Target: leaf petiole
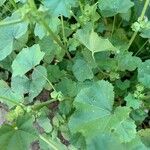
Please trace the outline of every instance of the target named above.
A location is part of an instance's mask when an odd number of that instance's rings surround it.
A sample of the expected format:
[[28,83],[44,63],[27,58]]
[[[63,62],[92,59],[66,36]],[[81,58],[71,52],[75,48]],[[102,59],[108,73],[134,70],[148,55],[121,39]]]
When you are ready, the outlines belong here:
[[6,26],[20,23],[24,20],[22,19],[18,19],[20,20],[10,21],[5,22],[1,21],[0,24],[0,28],[2,26]]
[[[139,18],[142,20],[144,19],[144,16],[148,7],[150,0],[146,0],[141,14]],[[136,37],[138,33],[139,32],[135,31],[132,36],[129,42],[127,50],[129,49]]]
[[54,143],[50,138],[48,139],[43,136],[40,134],[39,137],[40,139],[47,143],[50,147],[51,148],[54,150],[59,150],[59,147],[58,149],[55,143],[54,145]]
[[38,110],[45,106],[46,106],[58,100],[53,99],[52,100],[48,100],[48,101],[37,104],[33,105],[31,108],[34,110]]

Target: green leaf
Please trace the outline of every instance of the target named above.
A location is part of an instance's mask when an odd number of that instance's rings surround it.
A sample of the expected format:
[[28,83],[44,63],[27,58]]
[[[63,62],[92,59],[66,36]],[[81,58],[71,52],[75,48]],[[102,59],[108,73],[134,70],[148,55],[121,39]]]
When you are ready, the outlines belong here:
[[133,6],[134,6],[134,3],[129,0],[121,1],[123,0],[99,0],[99,5],[98,5],[101,12],[104,17],[110,17],[115,15],[119,13],[127,13],[129,9]]
[[[14,92],[8,85],[5,81],[1,80],[0,81],[0,97],[3,97],[1,98],[0,99],[0,101],[6,104],[11,108],[12,107],[17,103],[21,102],[23,98],[17,91]],[[9,99],[13,102],[11,102],[5,99]]]
[[77,80],[82,82],[86,80],[87,79],[92,79],[94,76],[92,70],[85,60],[83,59],[77,59],[76,58],[75,63],[73,66],[72,70],[74,75],[77,79]]
[[29,38],[28,32],[27,32],[19,38],[18,39],[14,39],[13,48],[13,49],[18,51],[25,47],[27,42],[28,42],[28,38]]
[[81,133],[77,133],[73,135],[72,135],[70,140],[71,144],[75,146],[77,149],[81,149],[85,150],[86,148],[86,142],[84,137]]
[[34,128],[33,127],[33,118],[32,118],[28,115],[23,116],[25,117],[19,118],[18,118],[16,122],[16,126],[15,127],[10,125],[5,125],[1,126],[0,131],[0,137],[1,149],[6,150],[13,150],[11,149],[18,150],[26,150],[30,149],[30,144],[35,140],[37,136]]
[[133,56],[132,57],[132,52],[123,52],[125,53],[120,53],[117,55],[116,60],[118,63],[118,70],[123,71],[127,70],[132,71],[134,71],[141,63],[141,59],[139,57]]
[[82,89],[79,93],[75,99],[74,104],[76,109],[75,113],[71,116],[69,123],[69,127],[72,133],[80,132],[86,137],[90,137],[96,134],[96,135],[100,133],[105,133],[105,132],[113,135],[119,138],[121,142],[128,142],[132,140],[135,136],[136,132],[136,127],[134,123],[129,117],[130,109],[126,107],[117,107],[114,113],[112,113],[113,108],[114,98],[113,86],[109,83],[107,81],[103,81],[103,80],[93,84],[91,87]]
[[120,143],[119,143],[118,139],[117,139],[113,136],[112,136],[109,134],[101,134],[93,137],[88,140],[87,141],[87,150],[102,150],[104,149],[109,150],[113,150],[117,149],[122,150],[124,149],[122,144]]
[[113,115],[109,121],[108,126],[111,126],[107,129],[106,127],[106,132],[110,130],[111,133],[115,136],[119,138],[122,143],[125,142],[130,142],[134,137],[135,139],[136,133],[136,126],[134,122],[129,116],[129,115],[131,111],[132,110],[127,107],[117,107],[115,110],[115,111]]
[[43,51],[45,54],[43,60],[45,63],[51,63],[53,60],[55,56],[56,52],[58,48],[58,45],[55,44],[52,39],[51,40],[49,36],[44,36],[39,42],[39,44],[42,52]]
[[68,100],[67,100],[60,102],[59,107],[60,114],[61,113],[65,115],[67,115],[71,112],[72,108],[71,110],[72,106],[71,108],[72,104],[72,101]]
[[41,128],[42,127],[46,133],[50,133],[52,130],[52,124],[51,126],[50,121],[48,117],[45,116],[38,118],[37,121]]
[[57,82],[64,76],[63,73],[62,73],[57,65],[50,65],[47,67],[48,79],[52,82]]
[[131,13],[131,9],[130,9],[125,13],[121,13],[120,15],[122,19],[129,22],[131,17],[132,11]]
[[[7,57],[13,50],[13,46],[15,38],[16,40],[18,39],[26,33],[28,28],[27,29],[28,25],[28,24],[24,22],[16,24],[1,26],[0,27],[0,36],[1,34],[0,39],[0,53],[1,53],[0,57],[0,61]],[[16,18],[18,18],[18,13],[14,13],[12,16],[5,19],[4,22],[11,21]]]
[[124,144],[125,150],[128,150],[126,149],[131,150],[148,150],[148,148],[143,144],[138,135],[132,140],[132,141]]
[[108,72],[116,70],[117,66],[116,60],[114,58],[110,58],[110,52],[103,52],[95,54],[95,59],[98,65],[102,70],[106,70]]
[[64,96],[67,96],[72,97],[76,96],[77,92],[77,87],[76,82],[75,82],[70,79],[64,78],[60,81],[62,82],[60,82],[55,86],[56,90],[57,91],[61,91]]
[[145,62],[141,63],[138,69],[138,81],[142,83],[145,87],[150,88],[150,60],[146,60]]
[[77,2],[77,0],[54,0],[56,1],[50,0],[44,0],[43,5],[44,3],[45,8],[46,8],[51,12],[49,13],[55,16],[59,16],[62,15],[66,17],[70,17],[71,16],[71,12],[69,11],[71,11],[71,7],[75,7]]
[[87,65],[91,67],[93,69],[95,69],[97,66],[97,64],[95,60],[92,56],[90,51],[87,51],[85,48],[82,52],[84,58],[87,63]]
[[40,66],[36,66],[38,67],[34,68],[31,78],[32,79],[29,79],[25,76],[17,76],[13,78],[12,79],[11,85],[13,90],[16,91],[22,95],[25,94],[27,94],[28,92],[29,96],[29,100],[32,101],[33,99],[34,98],[41,92],[44,87],[44,86],[46,83],[47,72],[45,68],[46,67]]
[[97,53],[95,52],[107,51],[111,51],[116,52],[118,51],[117,48],[114,47],[108,39],[105,39],[101,37],[99,37],[97,33],[92,30],[93,31],[88,31],[84,29],[79,29],[75,34],[75,38],[78,40],[92,52],[92,54]]
[[32,79],[30,83],[29,90],[29,99],[30,101],[34,99],[33,98],[37,96],[42,90],[43,89],[45,84],[46,84],[47,72],[45,67],[41,66],[37,66],[34,70],[32,74]]
[[150,21],[149,21],[145,23],[144,27],[142,27],[140,36],[144,38],[150,38]]
[[13,73],[13,77],[17,76],[18,75],[22,76],[27,72],[40,63],[40,62],[44,56],[44,52],[41,52],[40,49],[39,45],[37,44],[33,45],[32,47],[28,48],[24,48],[17,56],[14,60],[12,64]]
[[60,140],[61,139],[56,138],[58,137],[53,138],[49,135],[42,135],[40,141],[39,140],[40,148],[42,150],[67,150],[68,148],[67,149],[66,145],[63,144]]
[[11,87],[13,91],[16,91],[21,95],[28,93],[29,87],[29,79],[24,75],[25,76],[20,77],[22,76],[17,76],[12,78],[11,81]]
[[146,147],[150,148],[150,129],[148,128],[144,130],[145,129],[143,129],[138,132],[138,136],[139,135],[141,140],[144,144]]
[[142,109],[144,108],[139,108],[141,109],[137,109],[133,111],[132,110],[131,116],[133,119],[133,121],[134,119],[137,124],[142,124],[142,123],[146,118],[147,116],[148,118],[148,114]]
[[126,106],[131,107],[134,109],[139,109],[142,104],[142,103],[143,102],[138,99],[134,98],[134,96],[133,95],[129,93],[125,98],[126,103],[127,102]]
[[[59,21],[58,17],[47,17],[49,18],[45,18],[45,20],[47,23],[50,29],[55,33],[57,33],[59,28],[58,28],[60,24],[60,19]],[[39,37],[41,40],[44,36],[48,35],[48,33],[46,29],[42,26],[39,24],[37,22],[34,30],[35,35]]]
[[125,52],[121,52],[115,55],[114,58],[109,57],[111,56],[110,53],[99,53],[95,55],[95,58],[97,63],[100,67],[101,68],[105,70],[112,71],[117,71],[115,70],[122,71],[126,71],[126,70],[130,71],[134,71],[141,63],[141,59],[139,57],[133,56],[132,57],[132,52],[124,51]]
[[7,0],[0,0],[0,6],[2,6],[5,2]]
[[88,126],[92,128],[91,132],[93,132],[92,126],[94,125],[96,120],[98,125],[98,119],[107,117],[111,115],[112,108],[114,101],[114,96],[113,87],[109,82],[105,81],[100,81],[96,83],[95,83],[91,86],[90,87],[81,89],[76,98],[75,97],[74,105],[76,108],[76,110],[71,119],[69,123],[70,128],[73,133],[82,131],[83,133],[87,132],[87,128],[84,127]]
[[0,67],[9,71],[12,72],[12,70],[11,65],[13,61],[16,56],[16,55],[13,51],[11,54],[1,61],[0,62]]

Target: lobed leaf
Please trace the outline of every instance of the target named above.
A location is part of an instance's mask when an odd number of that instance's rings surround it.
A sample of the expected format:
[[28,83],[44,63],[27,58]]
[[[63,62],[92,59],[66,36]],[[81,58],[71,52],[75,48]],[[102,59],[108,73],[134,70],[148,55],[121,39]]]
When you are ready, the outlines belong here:
[[33,47],[25,48],[17,55],[12,64],[13,73],[13,77],[18,76],[16,75],[22,76],[34,67],[39,64],[41,60],[42,60],[44,56],[44,52],[41,52],[40,48],[38,44],[34,44],[36,45],[31,46]]

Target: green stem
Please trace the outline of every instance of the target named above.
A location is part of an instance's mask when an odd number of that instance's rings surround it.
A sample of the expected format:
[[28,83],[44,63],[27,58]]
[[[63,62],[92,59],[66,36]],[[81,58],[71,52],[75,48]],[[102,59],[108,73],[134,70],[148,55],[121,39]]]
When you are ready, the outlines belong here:
[[61,19],[62,31],[63,40],[64,44],[68,42],[67,41],[65,35],[64,25],[63,16],[61,14]]
[[56,101],[57,100],[51,99],[53,100],[48,100],[48,101],[37,104],[33,105],[32,108],[34,110],[38,110],[45,106],[46,106]]
[[49,34],[53,39],[60,47],[66,51],[66,48],[58,38],[55,34],[54,32],[53,34],[53,32],[49,27],[47,23],[45,22],[44,18],[40,17],[41,23],[45,28],[48,32]]
[[40,73],[46,81],[47,81],[54,91],[56,91],[55,87],[53,85],[49,79],[44,75],[42,74],[44,73],[42,73],[38,70],[35,68],[34,69]]
[[119,29],[123,21],[123,20],[122,18],[117,28],[118,29]]
[[150,0],[146,0],[141,14],[140,19],[143,20],[147,9],[149,4]]
[[150,100],[150,95],[148,95],[143,97],[142,96],[142,100]]
[[148,42],[150,40],[148,40],[145,42],[144,43],[140,48],[134,55],[137,56],[139,54],[140,54],[141,51]]
[[128,50],[132,44],[136,37],[138,32],[136,32],[138,31],[134,32],[129,42],[127,49]]
[[47,31],[50,37],[63,49],[66,53],[69,59],[71,60],[71,57],[67,49],[56,35],[50,28],[46,21],[44,19],[39,13],[36,7],[34,0],[28,0],[28,2],[32,10],[38,14],[39,15],[37,15],[39,19],[41,24]]
[[104,23],[107,27],[108,23],[107,18],[103,18]]
[[47,31],[50,37],[52,37],[55,42],[65,51],[67,55],[70,60],[72,59],[67,49],[62,43],[52,30],[50,28],[46,22],[45,21],[43,17],[39,17],[39,18],[41,21],[41,23]]
[[39,138],[48,144],[50,147],[51,148],[54,150],[59,150],[61,149],[57,148],[56,144],[54,144],[54,143],[50,138],[48,139],[41,135],[39,135]]
[[113,23],[113,25],[111,35],[112,36],[115,29],[116,16],[114,16]]
[[12,99],[2,96],[0,96],[0,99],[2,99],[13,104],[20,106],[23,106],[19,103],[15,101],[17,100]]
[[5,10],[10,12],[11,13],[12,12],[10,8],[7,6],[3,4],[3,6]]
[[2,21],[0,23],[0,28],[2,26],[6,26],[20,23],[24,20],[19,19],[21,20],[9,21],[6,22]]
[[80,8],[82,15],[84,11],[82,5],[82,4],[80,0],[78,0],[78,1]]
[[[146,0],[141,14],[140,16],[140,20],[143,20],[147,9],[149,4],[150,0]],[[139,32],[135,31],[132,36],[129,42],[127,50],[129,49],[136,37],[138,33]]]
[[28,2],[30,6],[30,8],[34,11],[36,11],[37,10],[34,0],[28,0]]
[[14,0],[10,0],[10,2],[13,6],[15,9],[16,11],[18,9],[17,5]]
[[80,20],[77,18],[73,12],[73,11],[70,12],[71,14],[77,22],[81,24]]

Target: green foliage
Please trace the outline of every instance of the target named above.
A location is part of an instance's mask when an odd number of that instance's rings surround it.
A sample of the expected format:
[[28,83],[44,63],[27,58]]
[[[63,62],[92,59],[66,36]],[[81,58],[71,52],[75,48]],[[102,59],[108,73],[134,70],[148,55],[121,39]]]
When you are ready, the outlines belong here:
[[52,15],[57,16],[62,15],[66,17],[70,17],[71,16],[71,12],[69,11],[71,11],[71,7],[77,6],[76,5],[77,0],[55,0],[57,1],[49,0],[44,0],[43,4],[44,4],[47,9],[48,7],[48,9]]
[[108,39],[104,39],[98,36],[97,33],[96,33],[92,30],[93,31],[81,30],[81,29],[77,31],[75,37],[76,38],[85,46],[89,49],[92,53],[93,54],[97,52],[106,51],[112,51],[116,52],[117,50],[111,43]]
[[121,146],[121,145],[114,137],[109,135],[110,134],[102,134],[98,136],[96,136],[87,141],[87,149],[90,150],[105,149],[110,150],[114,149],[118,149],[119,148],[121,150],[123,150],[123,146]]
[[87,79],[92,79],[94,76],[92,70],[87,64],[87,62],[83,59],[78,59],[74,62],[76,63],[74,64],[72,69],[73,71],[74,76],[76,77],[78,81],[85,81]]
[[133,108],[133,109],[137,109],[141,107],[142,102],[138,99],[136,99],[130,92],[126,98],[125,96],[125,101],[128,103],[126,105]]
[[[73,133],[79,131],[77,132],[81,132],[86,136],[90,136],[95,133],[95,134],[100,133],[106,132],[111,133],[115,135],[120,136],[120,140],[124,142],[129,141],[135,136],[135,127],[134,122],[130,119],[128,115],[131,111],[127,108],[123,108],[119,107],[115,110],[114,114],[112,114],[114,100],[113,99],[114,97],[113,88],[111,84],[105,81],[101,81],[97,83],[95,83],[90,87],[84,89],[80,91],[75,100],[74,103],[76,110],[74,114],[71,118],[69,125],[70,129]],[[90,131],[90,128],[92,128],[92,131]],[[128,126],[128,128],[125,127]],[[98,124],[99,126],[96,125]],[[124,132],[121,131],[123,130]]]
[[[13,48],[15,40],[17,40],[23,35],[27,32],[27,30],[28,24],[25,22],[20,23],[6,26],[4,26],[0,27],[0,46],[1,44],[0,50],[1,54],[0,56],[0,60],[2,60],[8,56],[13,50]],[[7,22],[18,19],[18,12],[15,13],[11,15],[13,16],[7,18],[3,21],[4,23]]]
[[17,56],[14,60],[12,64],[13,73],[13,77],[17,76],[17,75],[21,76],[23,75],[34,67],[39,64],[43,57],[44,56],[44,52],[41,52],[40,49],[39,45],[33,45],[32,47],[28,48],[24,48]]
[[[5,81],[1,80],[0,81],[0,95],[1,97],[0,98],[2,102],[6,103],[9,107],[13,107],[16,103],[22,100],[22,96],[17,93],[17,91],[15,92],[11,89]],[[6,99],[12,99],[9,101],[10,100],[7,101]]]
[[143,143],[148,147],[150,147],[150,130],[148,129],[144,130],[139,131],[139,133],[138,133]]
[[108,17],[114,16],[115,15],[119,13],[127,13],[127,11],[135,4],[129,0],[124,1],[120,0],[99,0],[99,7],[103,16]]
[[[4,125],[4,126],[0,128],[0,138],[1,148],[4,150],[12,149],[21,150],[29,149],[30,148],[30,144],[32,141],[37,139],[36,132],[34,128],[33,127],[33,117],[32,119],[29,115],[26,115],[22,118],[18,118],[16,122],[15,126],[11,125]],[[19,142],[16,142],[17,141]]]
[[138,69],[138,81],[142,83],[145,87],[150,88],[149,71],[150,73],[150,60],[148,60],[142,63],[141,64]]
[[[150,107],[150,40],[150,0],[47,0],[0,0],[0,102],[0,106],[8,112],[3,118],[3,124],[0,122],[0,149],[5,150],[30,150],[32,143],[36,140],[41,150],[104,150],[102,149],[111,150],[117,149],[124,150],[146,150],[150,149],[149,111]],[[1,108],[0,110],[0,120],[1,122]]]

